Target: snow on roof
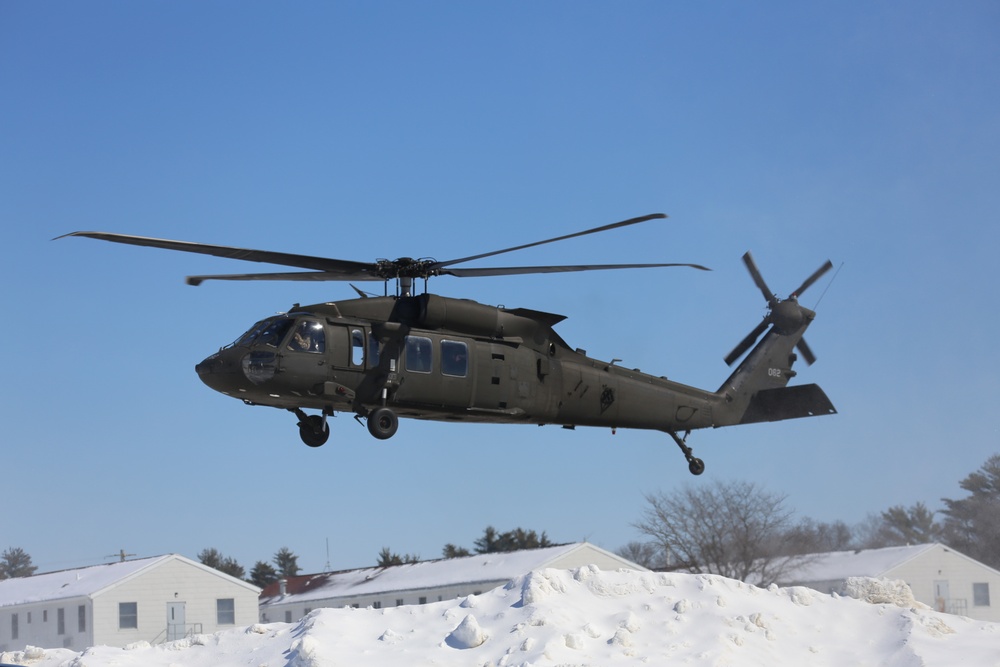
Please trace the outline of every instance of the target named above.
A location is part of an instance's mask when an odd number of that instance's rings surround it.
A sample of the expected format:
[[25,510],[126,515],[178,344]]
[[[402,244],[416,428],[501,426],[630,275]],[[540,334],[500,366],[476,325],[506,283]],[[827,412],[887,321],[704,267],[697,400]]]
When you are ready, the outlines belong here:
[[374,595],[400,591],[418,590],[460,584],[507,582],[534,570],[539,570],[579,549],[602,550],[585,542],[544,548],[486,554],[405,564],[388,567],[375,567],[323,574],[306,575],[288,579],[285,597],[278,594],[278,584],[270,584],[261,595],[261,606],[356,596]]
[[156,557],[99,565],[89,567],[8,579],[0,581],[0,607],[72,598],[91,596],[110,586],[147,568],[177,556],[165,555]]
[[850,577],[879,577],[891,570],[939,546],[938,544],[925,544],[919,545],[850,551],[830,552],[807,556],[802,564],[789,570],[782,580],[784,584],[841,580]]

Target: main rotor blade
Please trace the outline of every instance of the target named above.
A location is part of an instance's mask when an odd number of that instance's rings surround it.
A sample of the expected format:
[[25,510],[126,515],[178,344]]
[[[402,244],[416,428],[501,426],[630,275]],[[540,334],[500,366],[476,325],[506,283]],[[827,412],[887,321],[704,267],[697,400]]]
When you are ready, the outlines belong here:
[[765,318],[724,358],[725,363],[730,366],[746,352],[756,341],[759,337],[767,328],[770,324],[769,318]]
[[440,268],[466,262],[537,246],[591,234],[640,223],[654,219],[666,219],[666,214],[656,213],[614,223],[591,229],[541,241],[526,244],[472,256],[435,263],[435,267]]
[[798,341],[796,347],[802,355],[807,365],[811,365],[816,361],[816,357],[806,342],[804,338]]
[[439,274],[460,277],[474,277],[533,274],[626,269],[673,267],[687,267],[707,271],[712,270],[700,265],[680,263],[656,263],[652,264],[625,264],[603,265],[572,265],[550,266],[506,267],[482,268],[458,268],[441,270]]
[[374,264],[279,252],[248,249],[113,233],[99,232],[74,232],[59,237],[79,236],[118,243],[150,247],[216,256],[225,258],[273,264],[338,273],[356,275],[372,275],[375,279],[379,279]]
[[790,296],[796,298],[800,295],[814,283],[824,274],[833,267],[832,261],[826,260],[828,261],[815,272],[796,290],[792,292]]
[[245,274],[232,274],[188,276],[186,280],[187,285],[197,286],[207,280],[244,281],[299,281],[303,282],[340,281],[384,281],[382,277],[369,273],[355,273],[319,271],[317,272],[288,272]]
[[776,300],[775,293],[770,290],[766,284],[761,274],[754,261],[749,250],[743,255],[743,260],[754,282],[763,295],[765,299],[769,304],[773,304]]

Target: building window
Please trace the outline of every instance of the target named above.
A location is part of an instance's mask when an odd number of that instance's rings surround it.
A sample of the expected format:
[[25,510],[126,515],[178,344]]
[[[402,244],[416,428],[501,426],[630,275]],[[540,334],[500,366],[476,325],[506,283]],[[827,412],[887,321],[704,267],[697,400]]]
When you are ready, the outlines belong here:
[[286,610],[288,611],[285,611],[285,622],[287,623],[291,623],[292,621],[292,613],[290,610]]
[[226,599],[217,599],[217,625],[235,625],[235,607],[233,598],[228,598]]
[[30,624],[31,624],[32,620],[32,612],[28,611],[30,612],[27,612],[27,623]]
[[82,633],[86,632],[86,606],[81,604],[78,608],[78,632]]
[[396,606],[403,606],[404,602],[404,600],[402,599],[396,599]]
[[308,615],[312,612],[312,608],[308,607],[305,607],[304,613],[306,614],[304,615]]
[[18,614],[11,614],[11,639],[18,639],[19,623]]
[[119,604],[119,629],[138,629],[137,616],[137,602],[124,602]]
[[65,630],[65,608],[57,608],[57,635],[64,635],[66,631]]
[[973,600],[974,606],[990,606],[989,583],[973,583]]
[[381,609],[382,605],[381,601],[374,601],[372,604],[372,608],[375,609]]
[[418,602],[420,605],[427,604],[427,598],[424,596],[420,596]]
[[47,622],[48,620],[48,610],[43,610],[43,622]]

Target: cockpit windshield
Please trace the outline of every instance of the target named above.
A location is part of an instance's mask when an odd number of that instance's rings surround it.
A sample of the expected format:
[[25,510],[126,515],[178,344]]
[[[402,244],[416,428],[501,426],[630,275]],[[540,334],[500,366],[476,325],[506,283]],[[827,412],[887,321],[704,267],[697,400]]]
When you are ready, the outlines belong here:
[[275,348],[279,345],[293,324],[293,320],[281,315],[280,317],[271,318],[258,322],[233,344],[237,346],[248,346],[256,344],[265,344]]

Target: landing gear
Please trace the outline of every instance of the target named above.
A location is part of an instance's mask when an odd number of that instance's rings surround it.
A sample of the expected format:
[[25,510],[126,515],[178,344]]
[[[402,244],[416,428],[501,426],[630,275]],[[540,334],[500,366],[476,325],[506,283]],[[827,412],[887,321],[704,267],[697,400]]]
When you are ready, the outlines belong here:
[[688,463],[690,473],[697,476],[702,474],[705,469],[705,464],[701,459],[693,456],[693,451],[690,447],[686,445],[686,437],[689,435],[690,431],[685,432],[683,439],[671,430],[666,432],[672,437],[683,453]]
[[310,447],[319,447],[326,443],[330,435],[329,425],[326,419],[326,415],[307,415],[298,408],[293,411],[299,419],[299,435],[303,442]]
[[391,409],[384,407],[379,407],[374,410],[368,415],[367,422],[367,427],[371,435],[380,440],[385,440],[393,436],[398,428],[398,417]]

